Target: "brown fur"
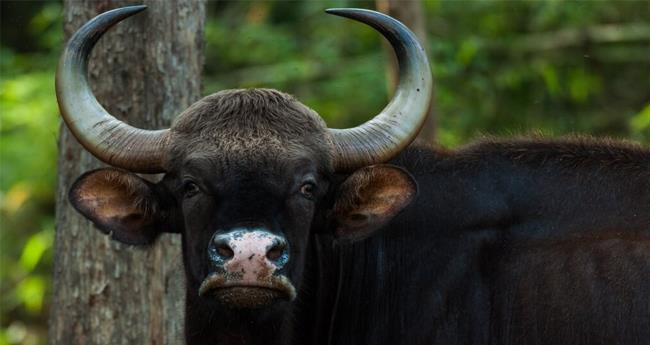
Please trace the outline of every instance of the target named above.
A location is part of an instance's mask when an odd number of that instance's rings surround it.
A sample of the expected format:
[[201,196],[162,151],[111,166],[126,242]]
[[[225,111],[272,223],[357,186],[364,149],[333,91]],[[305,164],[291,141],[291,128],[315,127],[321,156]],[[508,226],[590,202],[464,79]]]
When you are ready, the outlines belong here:
[[631,171],[647,172],[650,167],[650,150],[646,147],[636,143],[606,138],[595,138],[587,136],[574,135],[566,137],[550,139],[537,136],[519,137],[506,140],[497,138],[486,138],[458,150],[458,154],[465,156],[476,156],[476,160],[483,159],[486,154],[499,155],[518,163],[534,166],[549,165],[571,169],[588,168],[621,169]]
[[250,162],[259,162],[274,161],[282,157],[292,157],[299,156],[314,157],[330,167],[330,138],[325,124],[318,114],[289,95],[272,89],[241,89],[223,91],[207,96],[194,104],[179,116],[171,128],[172,137],[171,166],[177,166],[174,162],[185,159],[202,157],[212,159],[221,164],[238,161],[250,167]]
[[638,174],[638,176],[650,176],[648,172],[650,168],[650,147],[634,142],[609,138],[596,138],[584,135],[573,135],[557,138],[550,138],[539,135],[530,134],[511,138],[485,137],[465,146],[452,150],[420,141],[415,141],[411,146],[413,150],[402,152],[400,160],[409,160],[411,165],[417,167],[422,153],[433,151],[435,155],[441,162],[451,160],[457,163],[475,165],[486,163],[490,157],[499,157],[522,166],[528,166],[532,168],[549,167],[559,168],[563,171],[577,171],[574,169],[594,170]]

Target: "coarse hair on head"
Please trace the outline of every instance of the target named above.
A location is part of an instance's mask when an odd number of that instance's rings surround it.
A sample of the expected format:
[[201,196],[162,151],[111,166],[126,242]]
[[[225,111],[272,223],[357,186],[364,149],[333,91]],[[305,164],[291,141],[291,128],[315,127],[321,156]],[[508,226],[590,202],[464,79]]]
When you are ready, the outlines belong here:
[[292,96],[273,89],[235,89],[218,92],[205,97],[192,105],[177,118],[171,128],[171,161],[177,161],[192,156],[202,156],[220,161],[240,161],[277,159],[284,156],[294,156],[299,153],[315,157],[327,167],[331,166],[331,139],[325,123],[316,112],[299,102]]

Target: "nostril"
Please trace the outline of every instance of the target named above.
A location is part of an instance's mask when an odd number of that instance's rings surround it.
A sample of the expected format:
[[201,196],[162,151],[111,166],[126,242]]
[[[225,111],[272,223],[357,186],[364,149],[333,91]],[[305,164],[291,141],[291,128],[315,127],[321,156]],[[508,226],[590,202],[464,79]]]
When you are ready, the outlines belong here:
[[232,258],[234,255],[234,253],[232,249],[226,244],[222,243],[217,246],[217,254],[223,258],[228,259]]
[[266,255],[269,260],[274,261],[275,261],[281,258],[284,253],[286,247],[283,243],[279,243],[272,246],[268,251]]

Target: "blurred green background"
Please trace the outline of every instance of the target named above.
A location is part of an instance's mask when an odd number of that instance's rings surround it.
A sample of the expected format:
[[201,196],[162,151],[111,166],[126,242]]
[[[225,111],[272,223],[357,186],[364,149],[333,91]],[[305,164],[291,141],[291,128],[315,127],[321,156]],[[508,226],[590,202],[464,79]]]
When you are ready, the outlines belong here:
[[[436,88],[436,106],[439,117],[438,142],[453,148],[485,133],[504,136],[534,132],[553,136],[576,132],[650,142],[650,1],[597,1],[587,2],[425,1],[427,32]],[[0,344],[45,344],[52,271],[53,218],[56,168],[58,117],[53,84],[56,61],[63,45],[61,2],[57,1],[2,1],[0,29],[0,308]],[[204,94],[235,87],[272,87],[291,93],[320,113],[332,127],[354,126],[381,109],[387,101],[386,62],[379,35],[361,25],[322,13],[328,7],[374,7],[374,2],[331,1],[275,2],[208,2]]]

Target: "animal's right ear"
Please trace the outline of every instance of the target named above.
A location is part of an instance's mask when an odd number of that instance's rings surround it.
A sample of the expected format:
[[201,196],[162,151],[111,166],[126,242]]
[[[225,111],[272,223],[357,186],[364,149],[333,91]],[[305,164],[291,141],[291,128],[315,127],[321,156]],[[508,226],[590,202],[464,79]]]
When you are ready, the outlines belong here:
[[171,232],[171,222],[169,218],[169,213],[161,195],[154,184],[141,178],[135,174],[112,168],[107,168],[87,172],[76,180],[69,193],[69,199],[71,203],[78,211],[95,224],[98,229],[107,234],[111,234],[113,239],[128,244],[147,244],[153,242],[160,232]]

